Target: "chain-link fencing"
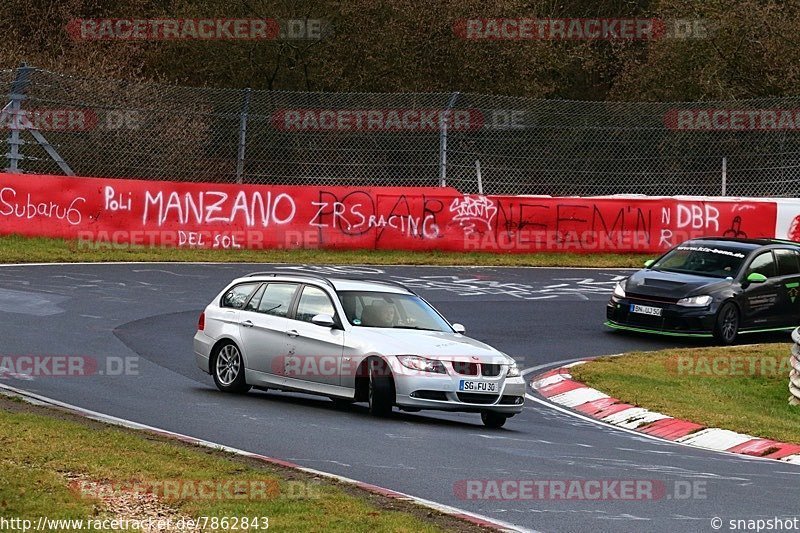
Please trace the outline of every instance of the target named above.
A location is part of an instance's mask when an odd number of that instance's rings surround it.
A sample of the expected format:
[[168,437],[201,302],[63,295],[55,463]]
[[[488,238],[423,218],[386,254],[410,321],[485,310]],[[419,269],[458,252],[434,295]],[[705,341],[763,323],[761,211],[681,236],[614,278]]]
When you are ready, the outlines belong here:
[[445,94],[322,93],[192,88],[150,83],[73,77],[36,69],[0,70],[0,92],[7,94],[2,122],[9,143],[0,167],[22,172],[166,180],[269,184],[367,186],[452,186],[466,193],[553,195],[597,195],[618,194],[685,195],[800,196],[800,103],[796,97],[727,102],[659,103],[587,102],[531,99],[457,93]]

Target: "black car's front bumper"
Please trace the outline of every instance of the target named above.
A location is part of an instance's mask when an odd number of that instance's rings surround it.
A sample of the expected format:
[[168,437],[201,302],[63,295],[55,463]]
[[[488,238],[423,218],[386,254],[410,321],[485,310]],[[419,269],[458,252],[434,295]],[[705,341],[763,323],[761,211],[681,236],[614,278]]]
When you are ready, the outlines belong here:
[[[705,307],[692,307],[680,306],[676,304],[638,299],[612,297],[606,307],[607,326],[618,329],[670,335],[701,337],[712,337],[717,310],[715,302]],[[660,316],[637,313],[631,311],[633,304],[663,309]]]

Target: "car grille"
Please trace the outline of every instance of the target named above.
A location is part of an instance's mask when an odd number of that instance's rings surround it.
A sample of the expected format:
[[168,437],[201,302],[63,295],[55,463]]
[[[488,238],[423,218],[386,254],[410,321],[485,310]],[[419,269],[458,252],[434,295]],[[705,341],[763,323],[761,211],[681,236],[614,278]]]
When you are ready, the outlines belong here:
[[503,366],[499,364],[490,364],[484,363],[480,364],[472,362],[455,361],[452,363],[454,371],[458,374],[463,375],[477,376],[479,368],[483,376],[492,377],[499,376]]
[[478,363],[469,362],[455,361],[452,364],[455,372],[462,375],[478,375]]
[[491,395],[472,393],[464,393],[460,392],[456,394],[461,402],[467,403],[480,404],[494,404],[498,399],[498,395]]
[[660,304],[675,304],[678,300],[677,298],[657,297],[628,293],[627,296],[628,299],[646,303],[648,302]]
[[496,364],[485,364],[484,362],[481,366],[482,375],[491,377],[499,375],[502,367],[502,365]]

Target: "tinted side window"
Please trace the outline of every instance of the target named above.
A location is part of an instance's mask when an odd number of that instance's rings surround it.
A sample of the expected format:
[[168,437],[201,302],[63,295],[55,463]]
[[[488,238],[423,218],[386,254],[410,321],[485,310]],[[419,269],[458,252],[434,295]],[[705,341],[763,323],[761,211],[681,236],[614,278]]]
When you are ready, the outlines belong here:
[[776,267],[773,259],[772,252],[765,252],[760,254],[753,260],[748,269],[748,275],[752,273],[758,273],[768,277],[774,277],[776,274]]
[[248,311],[255,311],[258,307],[260,301],[266,287],[266,285],[262,285],[259,288],[247,302],[243,309],[243,310]]
[[331,316],[335,316],[335,310],[328,295],[322,290],[316,287],[310,286],[305,286],[297,308],[295,319],[307,322],[310,322],[313,317],[318,314],[326,314]]
[[798,261],[798,253],[792,250],[779,249],[774,251],[777,258],[778,268],[778,275],[781,276],[796,275],[800,274],[800,265]]
[[286,317],[298,284],[284,283],[270,283],[267,287],[261,299],[257,311],[280,317]]
[[241,309],[249,296],[259,284],[257,283],[243,283],[233,287],[226,292],[222,298],[221,306],[230,308]]

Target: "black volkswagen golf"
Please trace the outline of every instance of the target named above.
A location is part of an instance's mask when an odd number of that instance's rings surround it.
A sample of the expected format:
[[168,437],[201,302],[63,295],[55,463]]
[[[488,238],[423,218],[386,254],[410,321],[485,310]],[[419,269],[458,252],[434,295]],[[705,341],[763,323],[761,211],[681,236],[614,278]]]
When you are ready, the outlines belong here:
[[792,329],[800,324],[800,243],[767,239],[698,238],[684,242],[657,259],[648,261],[645,268],[618,283],[607,306],[607,326],[615,329],[691,337],[713,337],[721,344],[732,344],[739,334]]

